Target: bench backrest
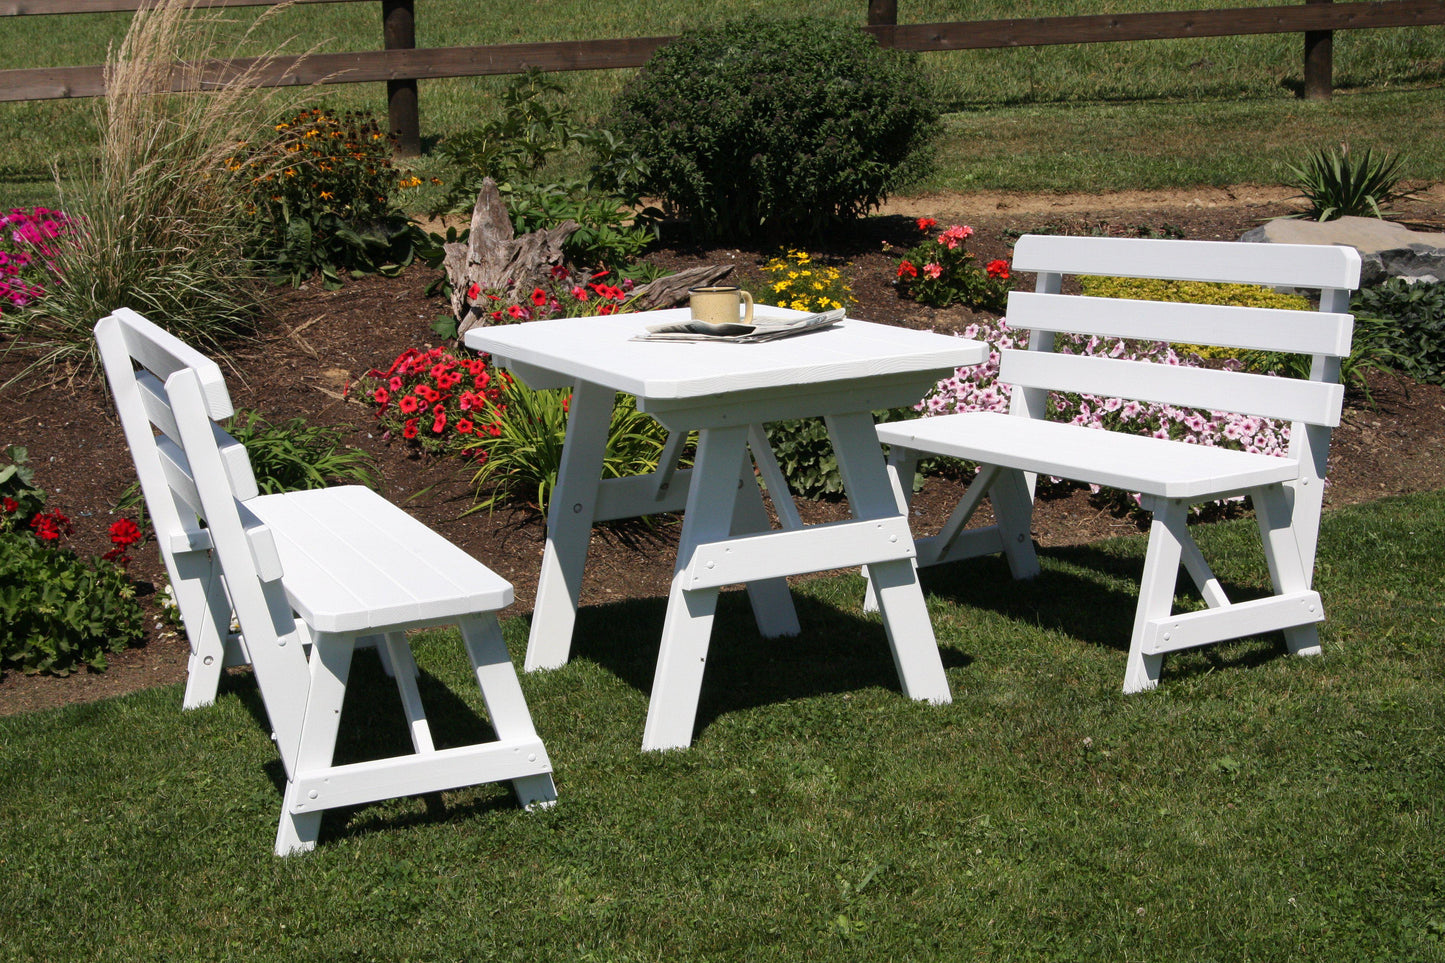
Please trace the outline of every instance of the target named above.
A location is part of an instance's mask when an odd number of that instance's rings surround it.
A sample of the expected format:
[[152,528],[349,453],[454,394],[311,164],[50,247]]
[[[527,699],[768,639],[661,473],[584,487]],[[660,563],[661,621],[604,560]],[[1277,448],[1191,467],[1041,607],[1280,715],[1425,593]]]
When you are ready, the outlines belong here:
[[[1014,250],[1014,270],[1039,274],[1035,292],[1011,292],[1007,312],[1010,327],[1030,330],[1029,349],[1002,352],[1000,379],[1015,386],[1013,412],[1042,417],[1048,390],[1078,392],[1279,419],[1297,424],[1291,439],[1300,440],[1307,426],[1337,426],[1344,395],[1339,379],[1340,361],[1349,355],[1354,320],[1346,313],[1350,292],[1359,282],[1360,256],[1349,247],[1139,239],[1028,236],[1020,238]],[[1319,312],[1072,296],[1059,294],[1065,275],[1092,275],[1254,284],[1319,290]],[[1304,354],[1312,356],[1310,378],[1299,379],[1053,352],[1055,333]]]
[[[211,360],[132,310],[121,308],[96,325],[97,343],[172,584],[179,582],[176,557],[182,553],[211,551],[220,564],[232,607],[237,615],[287,771],[291,772],[309,675],[296,621],[279,582],[283,574],[274,538],[245,505],[259,493],[246,449],[216,423],[234,413],[220,368]],[[182,607],[183,619],[194,617]]]

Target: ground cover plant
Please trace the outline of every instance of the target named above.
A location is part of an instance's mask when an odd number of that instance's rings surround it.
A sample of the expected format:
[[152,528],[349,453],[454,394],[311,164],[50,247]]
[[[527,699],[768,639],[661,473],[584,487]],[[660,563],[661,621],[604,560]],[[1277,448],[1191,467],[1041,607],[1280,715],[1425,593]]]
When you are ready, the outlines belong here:
[[[1132,583],[1145,556],[1142,536],[1042,554],[1043,576],[1000,593],[1009,576],[997,558],[931,570],[924,576],[955,702],[945,707],[911,703],[898,693],[879,622],[861,613],[862,581],[851,574],[800,587],[804,634],[784,648],[756,639],[741,592],[724,593],[695,746],[679,753],[638,752],[652,666],[664,603],[658,598],[583,609],[578,656],[563,669],[521,677],[529,704],[557,767],[557,807],[523,814],[497,786],[444,794],[441,806],[408,799],[327,816],[317,852],[281,862],[270,855],[277,789],[268,769],[275,757],[250,679],[230,676],[213,708],[182,714],[178,687],[0,721],[7,898],[0,907],[9,955],[51,959],[382,957],[532,959],[542,946],[575,958],[704,960],[854,958],[1046,960],[1436,959],[1445,925],[1438,800],[1445,789],[1443,656],[1434,619],[1441,582],[1445,500],[1439,493],[1377,502],[1325,515],[1317,584],[1329,603],[1322,658],[1288,659],[1272,638],[1171,657],[1168,683],[1150,695],[1126,697],[1116,691]],[[484,712],[462,660],[441,634],[418,640],[424,690],[447,703],[437,731],[467,731]],[[400,710],[378,663],[359,656],[344,717],[353,752],[377,749],[370,719]],[[1249,532],[1230,522],[1202,533],[1222,578],[1237,585],[1262,569]],[[524,648],[526,623],[510,619],[503,628],[514,653]]]

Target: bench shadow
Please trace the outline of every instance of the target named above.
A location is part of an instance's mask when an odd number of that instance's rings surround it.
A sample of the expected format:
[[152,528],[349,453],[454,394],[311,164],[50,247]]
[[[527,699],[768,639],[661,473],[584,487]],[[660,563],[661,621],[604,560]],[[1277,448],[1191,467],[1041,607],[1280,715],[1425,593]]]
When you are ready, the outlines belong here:
[[[1063,565],[1046,565],[1042,574],[1031,580],[1014,580],[1002,556],[987,556],[926,568],[919,572],[925,592],[954,603],[990,611],[1072,637],[1087,645],[1128,653],[1144,557],[1127,557],[1084,545],[1037,550],[1042,561],[1051,559]],[[1165,675],[1186,679],[1225,669],[1245,668],[1271,662],[1287,653],[1282,631],[1244,637],[1243,641],[1268,642],[1243,646],[1230,642],[1206,646],[1166,656]],[[1204,606],[1190,579],[1181,567],[1176,585],[1176,611],[1187,605]],[[1269,596],[1260,586],[1220,580],[1230,600],[1240,602]],[[1110,583],[1119,581],[1131,583],[1129,591]]]
[[[769,639],[758,634],[745,590],[739,589],[721,593],[715,618],[693,738],[719,717],[744,710],[794,700],[882,687],[902,694],[885,631],[879,620],[861,616],[861,587],[857,608],[850,611],[794,593],[794,601],[801,629],[799,636]],[[650,698],[666,610],[665,598],[621,601],[579,610],[572,655],[592,661]],[[973,658],[952,648],[939,649],[945,670],[967,666]]]
[[[334,758],[337,765],[411,754],[413,750],[403,708],[395,682],[385,674],[378,653],[371,648],[355,652],[346,692]],[[478,783],[484,794],[444,804],[440,793],[421,796],[426,809],[367,819],[360,826],[353,817],[382,803],[370,803],[325,811],[318,843],[404,826],[449,822],[492,810],[516,808],[517,801],[508,782],[494,784],[502,791],[487,791],[489,783]],[[417,681],[435,747],[441,749],[492,741],[498,737],[486,717],[445,684],[423,669]],[[264,733],[273,731],[255,678],[247,672],[224,675],[220,692],[235,695]],[[273,757],[262,767],[275,788],[278,817],[286,780],[280,757]],[[458,642],[458,658],[465,659]]]

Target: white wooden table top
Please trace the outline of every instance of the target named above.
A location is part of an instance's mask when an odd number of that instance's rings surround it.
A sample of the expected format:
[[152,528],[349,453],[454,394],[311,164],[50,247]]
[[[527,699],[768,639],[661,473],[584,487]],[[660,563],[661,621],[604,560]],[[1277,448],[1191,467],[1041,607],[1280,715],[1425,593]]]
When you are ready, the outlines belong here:
[[[975,340],[849,319],[832,327],[773,341],[753,344],[631,341],[649,325],[686,320],[690,315],[687,307],[623,315],[557,319],[471,329],[464,337],[468,348],[491,353],[498,363],[518,362],[652,400],[699,398],[793,385],[814,385],[895,374],[950,369],[983,361],[988,346]],[[758,305],[756,317],[794,317],[804,313]]]

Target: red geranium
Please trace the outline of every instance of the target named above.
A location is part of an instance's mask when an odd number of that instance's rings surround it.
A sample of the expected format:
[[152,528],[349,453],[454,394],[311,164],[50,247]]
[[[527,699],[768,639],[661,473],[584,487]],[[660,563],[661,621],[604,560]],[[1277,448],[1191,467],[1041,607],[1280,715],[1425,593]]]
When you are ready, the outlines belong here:
[[897,271],[897,276],[915,278],[918,276],[918,270],[909,260],[903,260],[899,265]]
[[1008,262],[1002,259],[996,259],[989,262],[986,266],[986,272],[989,277],[1005,280],[1009,279],[1010,275],[1009,266]]

